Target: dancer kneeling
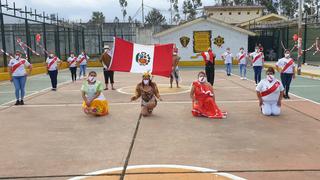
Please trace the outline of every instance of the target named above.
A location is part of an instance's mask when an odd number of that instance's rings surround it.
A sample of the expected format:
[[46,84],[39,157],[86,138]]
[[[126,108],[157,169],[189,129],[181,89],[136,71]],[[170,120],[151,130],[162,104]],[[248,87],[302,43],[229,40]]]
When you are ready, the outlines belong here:
[[83,84],[81,88],[83,101],[83,105],[82,106],[85,113],[94,115],[99,116],[107,115],[108,113],[108,103],[104,96],[102,92],[103,91],[103,87],[101,82],[96,80],[97,75],[95,71],[91,71],[89,74],[88,78]]
[[215,97],[213,91],[213,87],[207,82],[206,81],[206,74],[202,71],[198,73],[198,80],[194,82],[193,81],[192,88],[190,94],[190,96],[193,102],[193,107],[192,112],[193,116],[204,116],[210,118],[215,118],[217,119],[226,118],[227,113],[226,112],[222,112],[218,107],[215,102]]
[[152,82],[151,74],[147,73],[144,73],[142,82],[137,85],[135,91],[135,97],[134,95],[131,99],[131,101],[135,101],[136,100],[141,96],[142,101],[141,102],[141,113],[144,117],[145,116],[151,115],[151,114],[153,110],[156,106],[157,105],[157,101],[156,98],[162,101],[162,99],[160,96],[156,83]]
[[281,109],[280,111],[282,96],[283,98],[284,88],[280,81],[279,81],[274,77],[275,71],[271,66],[267,70],[267,77],[264,79],[260,81],[256,88],[257,94],[257,96],[259,100],[259,105],[263,114],[268,116],[273,115],[280,115]]

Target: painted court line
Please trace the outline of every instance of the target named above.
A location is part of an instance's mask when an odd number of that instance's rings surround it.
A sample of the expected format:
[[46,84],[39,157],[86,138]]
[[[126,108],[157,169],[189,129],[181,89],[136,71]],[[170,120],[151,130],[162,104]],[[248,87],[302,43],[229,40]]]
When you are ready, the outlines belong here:
[[[73,103],[68,104],[64,103],[62,104],[32,104],[28,105],[28,104],[21,106],[12,106],[12,108],[25,108],[30,107],[28,108],[41,107],[79,107],[83,104],[79,103],[80,104],[76,103],[72,104]],[[238,101],[216,101],[216,103],[224,104],[243,103],[258,103],[258,100],[240,100]],[[193,102],[191,101],[161,101],[163,102],[159,102],[159,104],[190,104]],[[142,104],[139,102],[121,102],[117,103],[109,103],[109,105],[135,105]],[[284,102],[304,102],[307,100],[296,99],[298,100],[284,100]],[[0,108],[3,108],[10,107],[10,106],[1,105]]]

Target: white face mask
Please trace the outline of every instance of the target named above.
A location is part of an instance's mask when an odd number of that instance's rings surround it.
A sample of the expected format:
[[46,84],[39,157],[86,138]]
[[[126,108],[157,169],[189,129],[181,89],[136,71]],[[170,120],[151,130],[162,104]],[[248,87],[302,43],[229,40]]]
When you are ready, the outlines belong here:
[[149,84],[149,80],[148,79],[144,79],[146,80],[143,80],[144,85],[148,85]]
[[245,50],[240,50],[240,53],[243,53],[244,51]]
[[259,52],[259,49],[255,49],[255,52]]
[[201,75],[198,79],[200,83],[202,83],[206,82],[206,77],[202,76]]
[[274,75],[267,75],[267,79],[270,83],[271,82],[274,80]]
[[21,56],[17,55],[16,54],[15,59],[19,59],[20,57]]
[[52,58],[52,57],[55,55],[51,54],[48,56]]
[[286,53],[285,56],[285,58],[289,58],[290,56],[290,54]]
[[88,81],[92,83],[96,81],[96,77],[92,76],[89,76],[88,79]]
[[74,56],[72,53],[71,57],[73,58]]

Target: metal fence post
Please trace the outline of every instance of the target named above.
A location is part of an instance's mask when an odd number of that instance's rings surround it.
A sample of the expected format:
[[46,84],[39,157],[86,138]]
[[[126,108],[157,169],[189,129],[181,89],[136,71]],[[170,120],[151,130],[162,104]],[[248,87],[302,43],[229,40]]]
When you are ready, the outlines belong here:
[[[306,13],[305,19],[304,32],[303,45],[303,49],[306,49],[307,35],[307,15]],[[303,65],[306,61],[306,52],[303,52]]]
[[[29,46],[30,48],[31,44],[30,34],[29,27],[27,14],[28,12],[27,13],[27,8],[25,5],[25,24],[26,40],[27,46]],[[30,53],[31,55],[29,48],[27,48],[27,55],[29,59],[30,64],[31,62],[31,58]]]
[[[46,25],[45,18],[46,20],[45,14],[43,11],[43,45],[45,50],[47,50],[47,45],[46,30]],[[47,55],[44,51],[43,54],[44,52],[44,58],[45,56],[44,60],[46,61],[47,57]]]
[[[1,31],[2,47],[2,49],[6,52],[5,34],[4,29],[4,21],[3,17],[2,8],[1,0],[0,1],[0,19],[1,23],[0,21]],[[4,53],[3,55],[3,59],[4,67],[5,67],[4,69],[5,73],[7,71],[7,67],[6,69],[8,63],[7,61],[7,57]]]
[[84,31],[84,27],[81,28],[82,38],[82,47],[84,51],[85,49],[85,40]]

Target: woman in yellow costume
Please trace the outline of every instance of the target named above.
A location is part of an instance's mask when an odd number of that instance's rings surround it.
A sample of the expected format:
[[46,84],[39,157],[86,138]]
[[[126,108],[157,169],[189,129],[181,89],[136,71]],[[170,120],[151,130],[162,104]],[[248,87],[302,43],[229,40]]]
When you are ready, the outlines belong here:
[[160,96],[159,91],[157,87],[156,83],[152,82],[151,74],[147,72],[145,73],[144,73],[142,78],[143,78],[142,82],[141,82],[136,86],[135,93],[135,97],[134,95],[131,99],[131,101],[137,100],[140,96],[142,100],[141,103],[141,113],[144,117],[145,116],[151,115],[151,114],[153,110],[156,106],[157,104],[157,100],[155,99],[160,99],[158,100],[162,101],[162,98]]
[[96,80],[97,73],[95,71],[91,71],[87,79],[83,84],[81,88],[83,101],[83,105],[82,106],[85,113],[88,114],[99,116],[107,115],[108,113],[108,103],[104,96],[102,92],[103,90],[103,86],[101,82]]

